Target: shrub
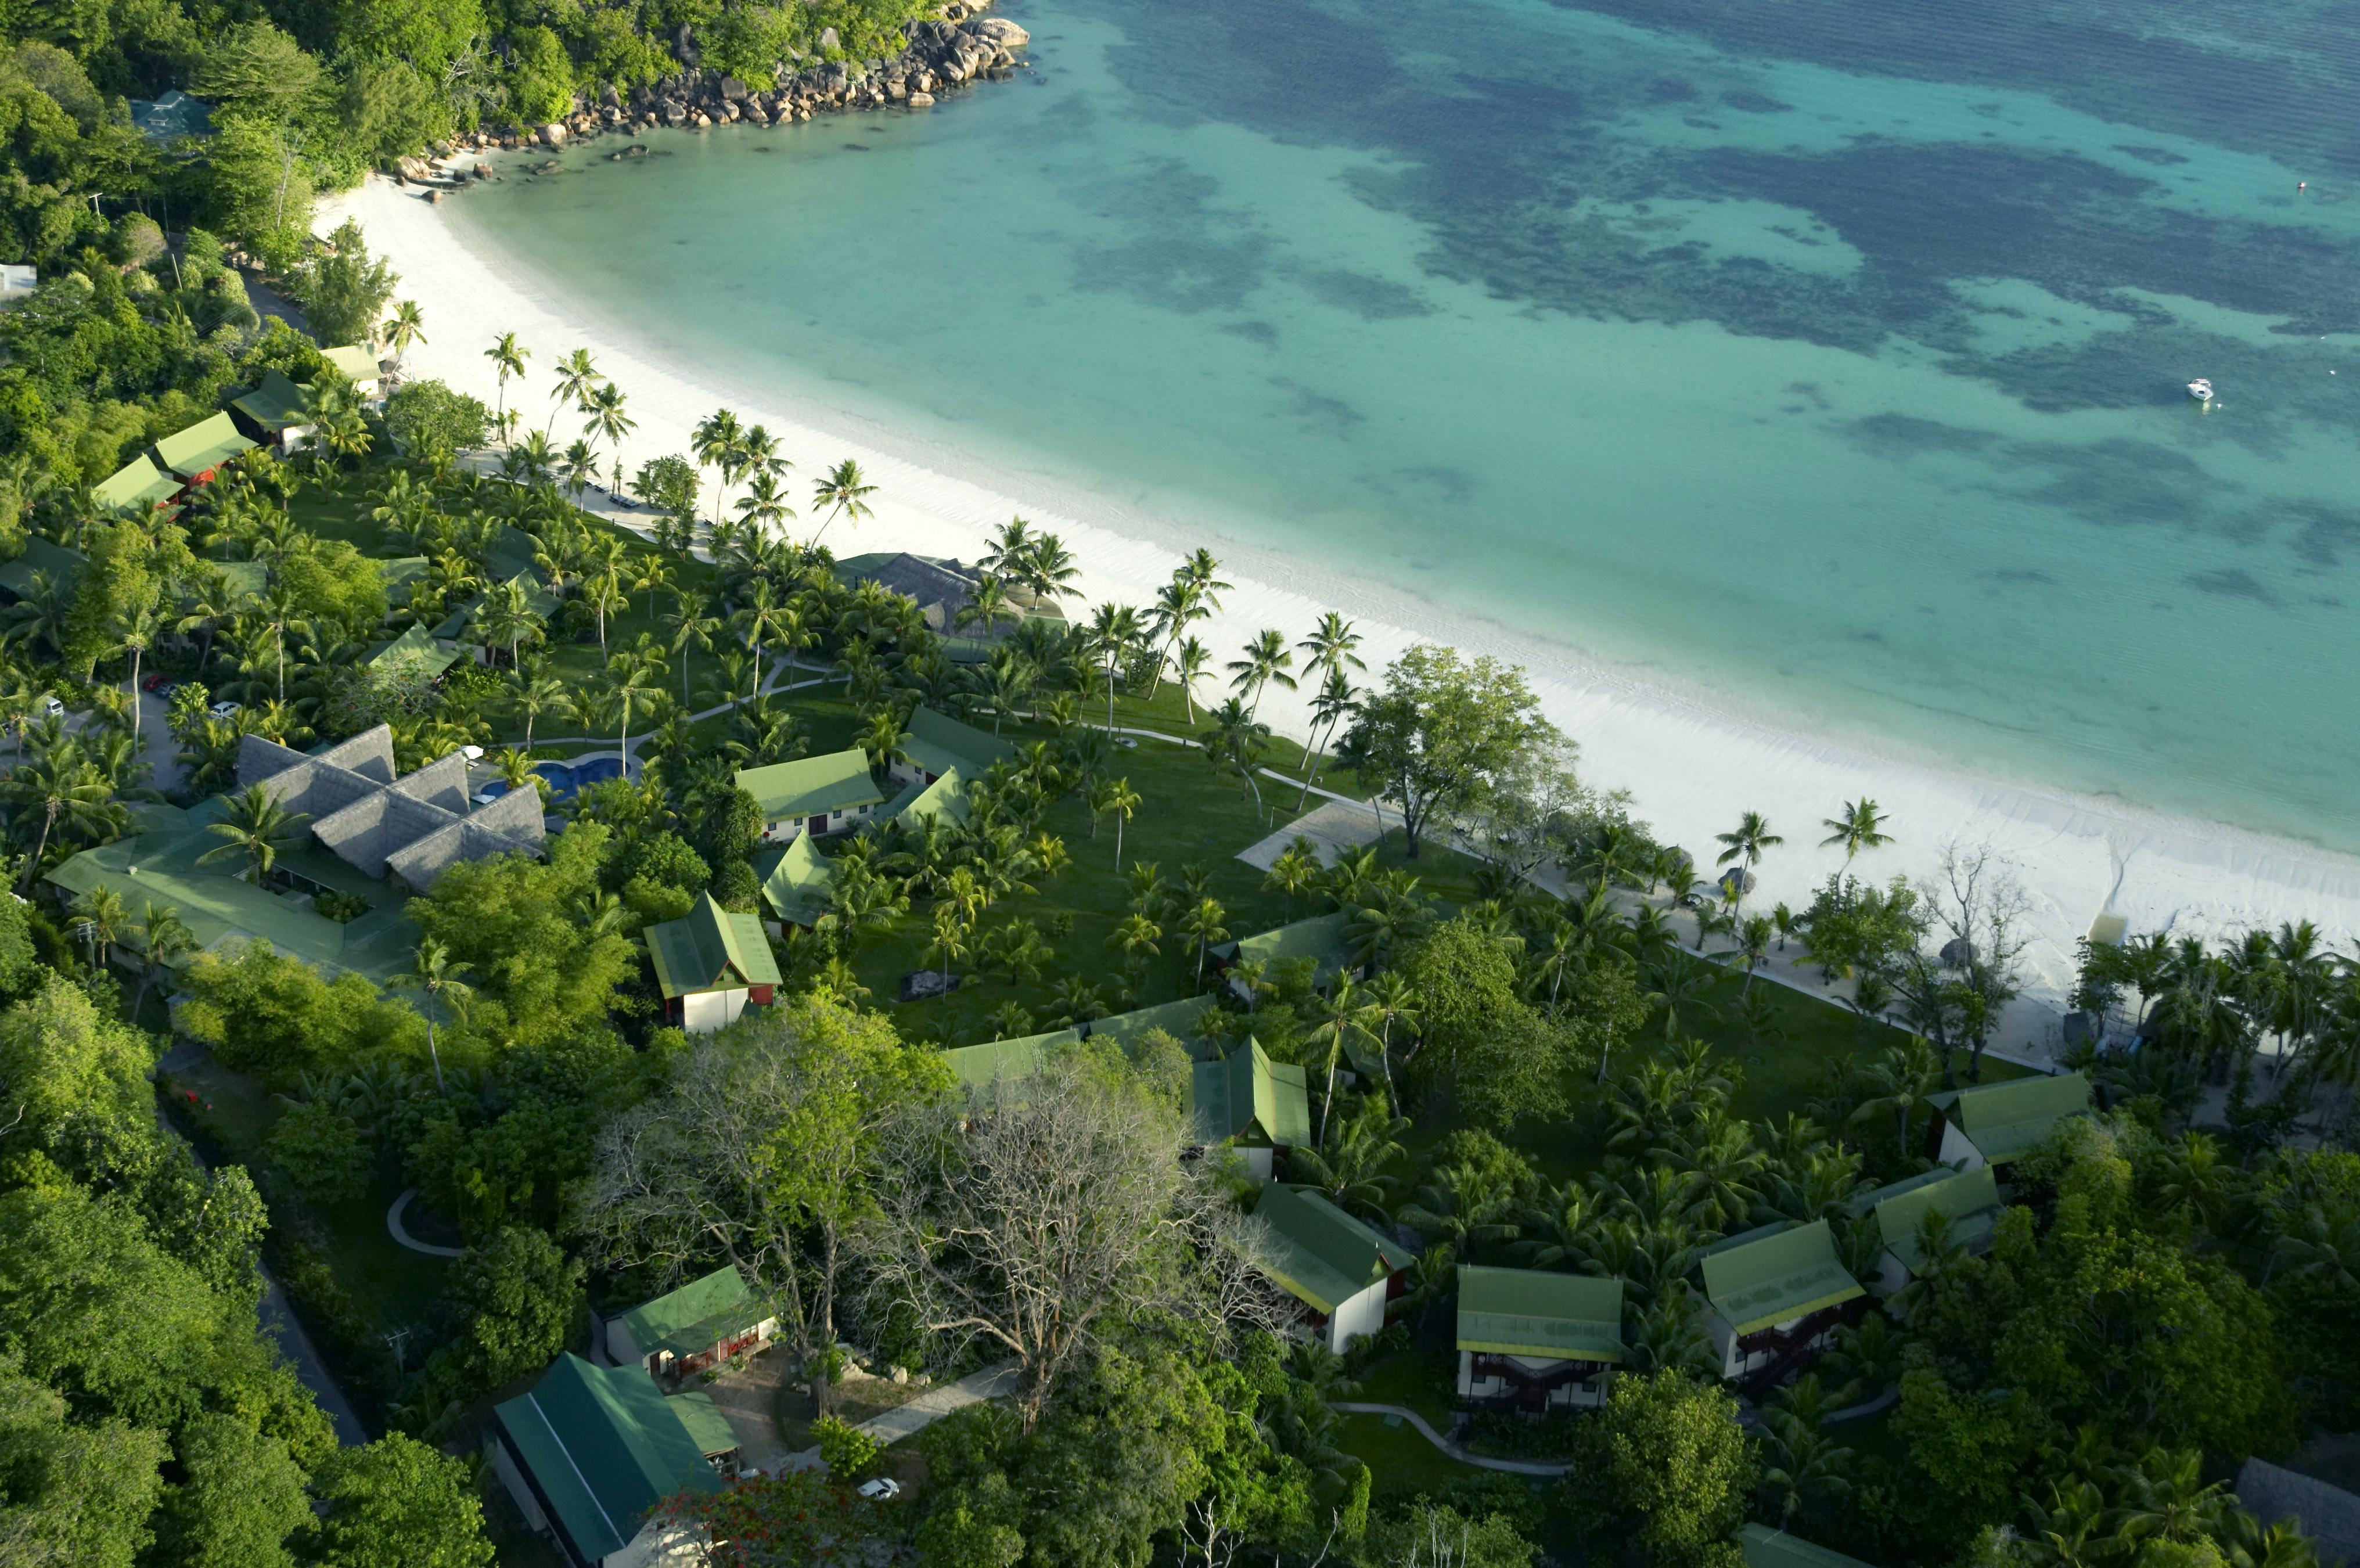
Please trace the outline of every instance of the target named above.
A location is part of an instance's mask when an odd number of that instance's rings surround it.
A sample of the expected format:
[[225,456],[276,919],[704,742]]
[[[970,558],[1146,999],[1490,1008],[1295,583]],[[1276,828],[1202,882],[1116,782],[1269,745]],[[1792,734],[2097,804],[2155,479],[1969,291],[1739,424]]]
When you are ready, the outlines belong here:
[[873,1467],[882,1453],[884,1445],[875,1437],[834,1416],[822,1417],[814,1429],[820,1453],[830,1475],[844,1479],[855,1478]]

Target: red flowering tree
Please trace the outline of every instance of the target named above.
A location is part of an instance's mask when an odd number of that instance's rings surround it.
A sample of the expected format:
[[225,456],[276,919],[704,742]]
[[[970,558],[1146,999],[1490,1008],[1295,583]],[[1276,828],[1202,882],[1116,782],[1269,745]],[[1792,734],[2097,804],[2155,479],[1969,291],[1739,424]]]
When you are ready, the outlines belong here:
[[792,1568],[836,1561],[852,1554],[848,1550],[882,1533],[883,1525],[877,1506],[819,1470],[740,1479],[717,1493],[683,1492],[660,1504],[654,1518],[661,1524],[700,1531],[705,1542],[704,1561],[719,1568]]

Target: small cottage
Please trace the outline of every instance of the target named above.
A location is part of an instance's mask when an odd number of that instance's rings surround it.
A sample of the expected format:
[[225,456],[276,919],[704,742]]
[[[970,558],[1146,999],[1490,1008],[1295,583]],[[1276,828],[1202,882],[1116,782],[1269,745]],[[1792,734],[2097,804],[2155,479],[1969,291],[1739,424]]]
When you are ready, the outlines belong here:
[[1458,1271],[1457,1339],[1459,1399],[1472,1405],[1541,1416],[1556,1409],[1602,1405],[1614,1370],[1627,1359],[1622,1338],[1622,1282],[1618,1279],[1524,1269],[1461,1266]]
[[1972,1253],[1987,1250],[2002,1207],[1994,1168],[1987,1165],[1962,1173],[1944,1167],[1874,1190],[1853,1201],[1851,1208],[1856,1218],[1874,1214],[1882,1245],[1878,1289],[1890,1296],[1915,1277],[1922,1260],[1929,1223],[1940,1224],[1952,1241]]
[[1263,1187],[1253,1213],[1264,1223],[1263,1248],[1257,1263],[1268,1278],[1303,1304],[1305,1320],[1321,1343],[1339,1354],[1355,1341],[1382,1330],[1387,1302],[1405,1288],[1404,1272],[1415,1260],[1411,1251],[1346,1212],[1316,1190],[1274,1182]]
[[786,926],[810,930],[829,907],[836,885],[836,866],[819,853],[811,836],[801,833],[782,849],[758,856],[753,862],[761,902],[768,917],[763,924],[770,936],[783,938]]
[[777,1317],[748,1286],[740,1271],[732,1264],[605,1321],[607,1354],[617,1364],[642,1365],[650,1373],[669,1378],[689,1376],[768,1343],[778,1328]]
[[805,832],[817,836],[850,830],[869,821],[885,798],[871,778],[867,753],[856,749],[737,772],[736,784],[755,799],[763,817],[765,842],[782,844]]
[[572,1568],[637,1568],[671,1560],[688,1544],[654,1515],[661,1502],[684,1491],[716,1493],[724,1489],[723,1477],[703,1452],[705,1445],[641,1365],[602,1368],[569,1353],[562,1356],[528,1392],[494,1408],[493,1465],[530,1526],[548,1536]]
[[708,894],[700,894],[688,916],[646,927],[644,938],[669,1016],[689,1033],[710,1033],[736,1021],[748,1004],[769,1004],[781,978],[759,916],[728,912]]
[[1257,1182],[1271,1180],[1278,1151],[1304,1146],[1310,1141],[1306,1070],[1300,1066],[1273,1062],[1257,1041],[1250,1038],[1224,1058],[1193,1066],[1191,1093],[1196,1141],[1203,1147],[1230,1146]]
[[[1314,987],[1323,989],[1338,977],[1353,972],[1349,946],[1346,937],[1347,916],[1340,912],[1295,922],[1210,948],[1210,953],[1224,974],[1241,966],[1260,966],[1265,976],[1282,964],[1308,960],[1312,965]],[[1234,977],[1229,984],[1242,1003],[1251,1000],[1246,987]]]
[[1767,1387],[1805,1365],[1830,1343],[1835,1331],[1866,1293],[1837,1256],[1831,1226],[1823,1219],[1804,1225],[1781,1221],[1724,1240],[1707,1249],[1698,1263],[1703,1294],[1710,1308],[1707,1330],[1721,1359],[1723,1378]]
[[2062,1120],[2089,1113],[2093,1107],[2093,1086],[2081,1073],[2037,1076],[1969,1086],[1928,1096],[1933,1110],[1928,1134],[1929,1157],[1940,1164],[1962,1169],[2007,1164],[2039,1146]]

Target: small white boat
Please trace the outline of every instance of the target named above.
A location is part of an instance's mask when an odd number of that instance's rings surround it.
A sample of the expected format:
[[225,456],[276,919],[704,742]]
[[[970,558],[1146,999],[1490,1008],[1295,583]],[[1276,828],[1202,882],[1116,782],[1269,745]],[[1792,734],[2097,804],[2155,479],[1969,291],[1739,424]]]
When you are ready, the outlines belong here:
[[2212,385],[2207,378],[2197,378],[2187,384],[2189,393],[2193,400],[2203,405],[2209,405],[2215,400]]

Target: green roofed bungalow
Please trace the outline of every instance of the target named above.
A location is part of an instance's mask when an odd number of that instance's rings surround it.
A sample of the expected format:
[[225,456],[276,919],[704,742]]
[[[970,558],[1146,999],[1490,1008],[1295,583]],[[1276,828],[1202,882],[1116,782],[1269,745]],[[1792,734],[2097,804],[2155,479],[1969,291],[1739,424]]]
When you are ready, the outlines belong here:
[[908,723],[907,761],[895,761],[889,771],[896,784],[929,783],[961,769],[970,777],[980,777],[995,762],[1012,761],[1017,753],[1012,743],[922,706],[914,710]]
[[1164,1003],[1090,1022],[1081,1026],[1087,1039],[1108,1039],[1135,1062],[1147,1034],[1159,1029],[1177,1039],[1192,1057],[1201,1060],[1213,1060],[1214,1047],[1201,1038],[1197,1032],[1198,1022],[1215,1004],[1215,997],[1206,994]]
[[495,1407],[494,1465],[530,1524],[552,1534],[570,1563],[616,1568],[665,1561],[664,1524],[650,1521],[660,1502],[681,1492],[718,1493],[725,1485],[677,1409],[641,1365],[601,1368],[568,1352],[554,1363],[529,1392]]
[[82,554],[38,536],[28,536],[19,555],[0,567],[0,587],[20,600],[32,595],[36,575],[46,576],[52,586],[61,590],[68,588],[88,560]]
[[811,929],[829,905],[836,886],[836,868],[817,851],[814,839],[808,835],[799,835],[783,849],[754,860],[761,900],[772,916],[770,934],[782,937],[787,925]]
[[849,830],[868,821],[885,799],[871,778],[867,754],[857,749],[738,772],[736,784],[755,797],[763,816],[766,839],[780,843],[800,833],[824,834]]
[[297,450],[311,432],[311,417],[307,410],[304,390],[279,370],[268,369],[257,388],[232,400],[228,408],[260,439],[276,441],[286,453]]
[[1824,1218],[1808,1224],[1774,1223],[1709,1247],[1699,1262],[1704,1295],[1712,1310],[1708,1328],[1723,1361],[1722,1376],[1731,1379],[1765,1375],[1770,1381],[1827,1345],[1841,1320],[1844,1307],[1866,1294],[1838,1257],[1830,1224]]
[[1864,1563],[1784,1531],[1774,1530],[1763,1524],[1749,1522],[1741,1528],[1736,1541],[1747,1568],[1869,1568]]
[[1612,1369],[1626,1360],[1622,1333],[1623,1284],[1620,1279],[1524,1269],[1461,1266],[1458,1271],[1457,1343],[1459,1357],[1459,1393],[1460,1399],[1497,1409],[1513,1409],[1537,1415],[1567,1407],[1594,1407],[1603,1402]]
[[1879,1285],[1888,1294],[1905,1285],[1921,1266],[1929,1216],[1939,1216],[1938,1225],[1954,1245],[1978,1254],[1988,1247],[2002,1207],[1994,1168],[1985,1165],[1962,1173],[1942,1168],[1872,1194],[1882,1247]]
[[381,370],[379,361],[373,351],[355,345],[322,349],[322,356],[331,367],[351,383],[356,391],[365,398],[374,396],[380,387]]
[[758,916],[725,910],[709,893],[700,894],[686,917],[647,927],[644,938],[669,1016],[676,1002],[680,1025],[690,1033],[712,1033],[739,1017],[747,1004],[769,1004],[781,978]]
[[945,1050],[942,1058],[956,1080],[968,1091],[980,1093],[999,1086],[1023,1082],[1038,1075],[1059,1049],[1079,1044],[1082,1036],[1073,1027],[1061,1030]]
[[98,508],[113,510],[148,510],[163,505],[179,493],[181,482],[163,471],[145,451],[93,488],[92,499]]
[[964,775],[955,766],[931,781],[912,781],[880,814],[883,818],[915,828],[927,821],[939,820],[948,825],[965,824],[973,809],[967,793]]
[[609,1357],[618,1365],[638,1365],[666,1377],[683,1377],[705,1369],[746,1349],[766,1343],[777,1331],[776,1313],[751,1289],[736,1265],[727,1266],[606,1321],[605,1332]]
[[155,450],[164,467],[188,483],[198,484],[208,482],[222,465],[255,447],[257,443],[239,431],[228,413],[222,412],[155,443]]
[[364,665],[374,674],[399,674],[415,672],[430,682],[438,678],[463,656],[458,650],[437,641],[424,628],[414,623],[399,637],[373,647],[365,657]]
[[2088,1079],[2077,1072],[2049,1077],[2036,1076],[1976,1085],[1928,1096],[1935,1113],[1928,1132],[1931,1157],[1939,1163],[1961,1168],[2008,1163],[2039,1146],[2061,1121],[2090,1113],[2093,1105],[2093,1090]]
[[1193,1069],[1191,1095],[1196,1140],[1206,1147],[1230,1144],[1257,1182],[1271,1179],[1276,1150],[1305,1146],[1310,1139],[1306,1072],[1301,1066],[1273,1062],[1257,1041],[1250,1038],[1223,1059],[1198,1063]]
[[409,605],[418,587],[426,580],[431,565],[424,555],[378,559],[377,563],[389,608],[399,609]]
[[[1262,965],[1266,975],[1285,964],[1309,959],[1313,965],[1313,985],[1322,988],[1351,967],[1346,933],[1347,916],[1340,912],[1296,922],[1213,948],[1210,952],[1225,971],[1241,965]],[[1245,999],[1242,984],[1233,979],[1230,986]]]
[[148,139],[167,141],[184,137],[203,137],[211,134],[211,106],[175,89],[168,91],[156,100],[131,100],[128,105],[134,128]]
[[1350,1215],[1312,1189],[1274,1182],[1263,1187],[1254,1212],[1265,1229],[1255,1264],[1271,1280],[1301,1301],[1322,1343],[1338,1354],[1357,1339],[1377,1333],[1383,1326],[1385,1305],[1402,1274],[1415,1259],[1411,1251]]

